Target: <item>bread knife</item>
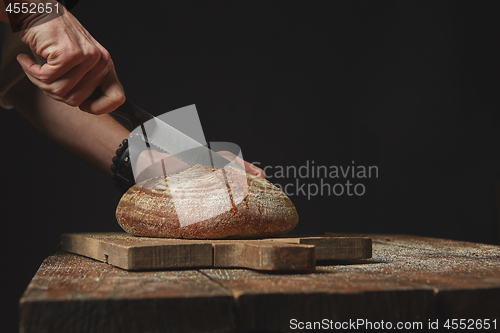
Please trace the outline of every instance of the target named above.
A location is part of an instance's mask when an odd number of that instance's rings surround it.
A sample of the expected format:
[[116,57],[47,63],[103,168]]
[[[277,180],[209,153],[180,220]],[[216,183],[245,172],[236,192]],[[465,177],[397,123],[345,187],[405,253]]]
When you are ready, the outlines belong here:
[[203,144],[195,140],[179,130],[142,109],[127,100],[127,101],[111,113],[117,115],[129,121],[133,129],[129,137],[129,145],[136,141],[139,136],[146,148],[157,149],[173,155],[191,166],[198,164],[223,168],[229,165],[242,169],[237,163],[233,163],[213,151]]
[[[142,135],[142,139],[147,149],[158,149],[173,155],[191,166],[198,164],[216,167],[223,168],[229,165],[244,170],[243,166],[238,163],[232,163],[227,159],[216,153],[201,143],[195,140],[163,121],[130,102],[127,99],[123,104],[111,113],[127,120],[132,125],[132,132],[129,137],[129,144],[137,134]],[[41,65],[46,64],[46,59],[32,51],[35,58],[34,61]],[[98,87],[89,98],[92,99],[97,99],[102,93]],[[153,158],[150,162],[154,163]]]

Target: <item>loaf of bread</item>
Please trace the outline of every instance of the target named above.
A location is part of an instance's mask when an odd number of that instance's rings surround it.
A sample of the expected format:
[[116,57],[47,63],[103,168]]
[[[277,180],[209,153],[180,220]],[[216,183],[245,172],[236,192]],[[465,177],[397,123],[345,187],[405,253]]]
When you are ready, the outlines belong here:
[[291,231],[298,224],[298,214],[291,200],[278,188],[268,181],[234,167],[228,167],[221,169],[197,165],[177,174],[149,179],[133,186],[124,194],[119,203],[116,212],[117,221],[126,232],[139,236],[194,239],[251,238],[277,236]]

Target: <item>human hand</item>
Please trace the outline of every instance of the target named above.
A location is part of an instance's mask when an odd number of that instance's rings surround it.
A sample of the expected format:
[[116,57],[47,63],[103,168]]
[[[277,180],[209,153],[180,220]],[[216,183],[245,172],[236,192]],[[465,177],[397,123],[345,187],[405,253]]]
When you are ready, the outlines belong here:
[[264,171],[260,168],[242,159],[238,156],[229,151],[219,151],[218,154],[227,159],[233,163],[244,168],[246,171],[259,177],[265,179],[265,175]]
[[[34,54],[44,59],[47,63],[40,65],[35,63],[31,57],[26,54],[20,54],[17,59],[30,80],[48,96],[71,106],[78,106],[81,110],[94,114],[102,114],[112,112],[126,100],[123,88],[117,77],[112,59],[108,51],[92,37],[73,15],[60,5],[62,13],[41,14],[37,13],[24,17],[18,24],[22,41],[30,46]],[[98,86],[101,86],[102,96],[95,100],[87,100]]]

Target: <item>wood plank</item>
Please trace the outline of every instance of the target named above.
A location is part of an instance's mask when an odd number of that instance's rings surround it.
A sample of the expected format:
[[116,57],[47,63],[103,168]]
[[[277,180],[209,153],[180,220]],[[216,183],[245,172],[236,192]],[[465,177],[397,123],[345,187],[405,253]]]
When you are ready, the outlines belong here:
[[65,234],[61,236],[63,250],[96,259],[124,269],[131,270],[166,269],[196,267],[242,267],[263,270],[315,270],[316,259],[323,260],[363,259],[371,257],[371,238],[361,237],[288,237],[268,239],[214,240],[194,240],[136,237],[123,232],[115,233],[85,233]]
[[155,238],[136,237],[123,233],[85,233],[63,234],[61,238],[63,250],[96,259],[127,270],[165,269],[170,268],[205,267],[211,267],[213,262],[212,247],[210,243],[195,241],[173,240],[167,240]]
[[59,251],[44,261],[20,300],[20,331],[24,333],[103,332],[111,333],[170,332],[220,332],[235,331],[235,326],[232,311],[234,304],[232,296],[228,291],[199,271],[187,270],[139,272],[125,271],[85,257]]
[[291,317],[301,321],[320,321],[325,318],[337,321],[347,321],[358,318],[374,321],[421,321],[424,325],[430,320],[452,318],[496,319],[500,322],[500,260],[494,258],[500,247],[495,247],[493,257],[481,259],[465,256],[459,251],[450,253],[430,248],[425,243],[421,249],[416,244],[406,247],[388,242],[374,242],[373,256],[372,260],[354,261],[349,264],[321,265],[311,274],[263,274],[257,271],[210,269],[201,269],[202,272],[231,291],[236,301],[238,328],[242,330],[270,330],[288,332],[297,331],[290,328],[289,323]]
[[214,267],[241,267],[262,270],[289,271],[295,270],[302,271],[310,271],[315,269],[315,250],[313,245],[304,245],[273,242],[269,241],[249,242],[226,242],[214,242]]
[[288,237],[283,237],[268,239],[270,241],[314,245],[315,249],[315,254],[316,260],[344,260],[367,259],[372,258],[372,240],[368,237],[332,237],[310,236],[297,237],[287,236]]
[[290,319],[306,322],[327,320],[342,321],[361,319],[370,320],[399,321],[435,318],[435,295],[432,289],[415,287],[411,282],[385,278],[383,273],[373,274],[369,272],[349,273],[341,274],[321,271],[309,274],[266,274],[262,272],[236,269],[229,270],[221,269],[201,269],[202,272],[231,291],[235,299],[237,329],[243,331],[269,331],[294,332],[290,325]]
[[371,236],[373,242],[384,244],[390,244],[398,247],[432,251],[438,253],[478,259],[490,259],[496,261],[500,260],[500,247],[496,245],[469,242],[465,241],[457,241],[446,239],[398,234],[378,234],[374,235],[354,233],[335,233],[327,232],[326,236],[339,237],[345,236],[350,237],[364,237]]
[[[366,235],[373,239],[373,258],[368,260],[356,260],[330,265],[321,261],[314,271],[305,273],[288,272],[280,274],[254,270],[207,268],[201,270],[137,272],[124,271],[84,257],[60,252],[44,262],[21,300],[21,322],[24,332],[93,332],[97,330],[109,332],[195,332],[267,330],[289,332],[298,331],[290,328],[290,319],[294,318],[300,321],[320,321],[326,319],[338,322],[360,319],[375,321],[417,321],[426,324],[428,320],[458,318],[500,320],[500,247],[427,238],[396,236],[384,239],[379,235]],[[475,247],[480,254],[471,252]]]

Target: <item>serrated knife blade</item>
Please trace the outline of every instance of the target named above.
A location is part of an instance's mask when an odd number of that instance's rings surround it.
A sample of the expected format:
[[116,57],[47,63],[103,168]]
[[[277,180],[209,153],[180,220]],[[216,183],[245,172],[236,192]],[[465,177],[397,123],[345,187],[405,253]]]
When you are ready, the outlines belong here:
[[213,166],[221,168],[225,167],[229,165],[240,168],[237,163],[233,164],[228,160],[213,151],[204,145],[179,130],[128,101],[127,101],[112,113],[128,120],[131,124],[133,129],[131,135],[142,134],[145,144],[153,149],[157,148],[178,158],[188,164],[192,166],[199,164],[206,166]]

